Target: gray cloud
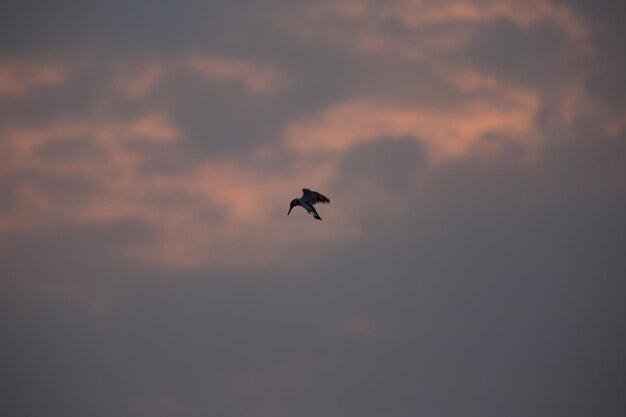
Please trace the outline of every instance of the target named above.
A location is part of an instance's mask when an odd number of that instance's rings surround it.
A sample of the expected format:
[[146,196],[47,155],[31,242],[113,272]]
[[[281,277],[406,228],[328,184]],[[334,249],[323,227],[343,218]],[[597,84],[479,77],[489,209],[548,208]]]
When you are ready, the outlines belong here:
[[[588,415],[622,416],[626,407],[621,388],[625,367],[624,302],[626,178],[621,76],[621,27],[609,2],[559,2],[592,28],[581,39],[568,15],[549,12],[525,28],[517,15],[416,27],[388,18],[378,27],[376,4],[361,1],[372,14],[366,19],[294,20],[287,27],[278,18],[310,16],[304,5],[265,3],[150,5],[139,2],[101,6],[3,5],[0,45],[7,62],[59,68],[64,75],[62,83],[29,83],[23,94],[0,97],[0,349],[0,415],[128,416],[287,416]],[[454,34],[471,26],[471,36],[456,49],[433,49],[416,60],[400,53],[415,34]],[[324,222],[314,222],[302,212],[286,217],[287,204],[304,185],[328,194],[333,204],[322,207]],[[327,26],[352,38],[361,33],[384,35],[389,48],[363,50],[312,35]],[[214,68],[203,77],[183,64],[189,52],[237,67],[225,76]],[[447,139],[452,146],[465,137],[470,145],[438,159],[430,152]],[[278,76],[257,82],[252,67]],[[295,27],[308,31],[303,37],[289,31]]]
[[358,146],[345,157],[343,178],[350,178],[356,181],[363,179],[376,182],[384,187],[393,189],[400,194],[412,188],[417,175],[427,163],[426,153],[420,143],[412,139],[400,138],[392,138],[387,140],[377,141],[371,144],[366,144]]

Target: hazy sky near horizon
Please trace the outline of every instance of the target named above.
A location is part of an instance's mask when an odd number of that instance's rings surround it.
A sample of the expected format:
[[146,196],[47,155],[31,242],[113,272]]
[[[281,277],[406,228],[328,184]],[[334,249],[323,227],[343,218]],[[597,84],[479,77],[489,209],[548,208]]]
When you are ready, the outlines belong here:
[[[0,414],[10,416],[384,416],[624,416],[626,286],[626,71],[624,7],[619,1],[471,0],[155,2],[126,0],[105,2],[5,2],[0,8],[0,335]],[[332,204],[319,206],[320,223],[298,208],[287,217],[288,204],[306,186],[330,197]]]

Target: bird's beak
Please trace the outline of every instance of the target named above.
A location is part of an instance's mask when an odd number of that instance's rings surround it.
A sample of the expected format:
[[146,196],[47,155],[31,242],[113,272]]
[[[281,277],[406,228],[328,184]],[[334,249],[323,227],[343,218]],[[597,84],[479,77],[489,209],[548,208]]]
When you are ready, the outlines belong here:
[[288,213],[288,215],[289,215],[294,206],[290,206]]

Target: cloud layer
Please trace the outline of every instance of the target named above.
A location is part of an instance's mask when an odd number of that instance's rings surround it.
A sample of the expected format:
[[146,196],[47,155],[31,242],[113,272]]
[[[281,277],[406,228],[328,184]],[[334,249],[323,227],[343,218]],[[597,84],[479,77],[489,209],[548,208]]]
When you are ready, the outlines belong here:
[[[624,31],[609,3],[548,1],[345,1],[337,2],[254,2],[154,4],[134,1],[89,7],[70,4],[30,8],[20,3],[1,14],[0,63],[0,306],[2,415],[254,416],[589,415],[621,416],[626,408],[620,389],[625,341],[622,329],[626,191],[626,98],[620,88]],[[322,223],[296,208],[287,218],[288,203],[306,187],[327,194],[333,203],[319,207]]]

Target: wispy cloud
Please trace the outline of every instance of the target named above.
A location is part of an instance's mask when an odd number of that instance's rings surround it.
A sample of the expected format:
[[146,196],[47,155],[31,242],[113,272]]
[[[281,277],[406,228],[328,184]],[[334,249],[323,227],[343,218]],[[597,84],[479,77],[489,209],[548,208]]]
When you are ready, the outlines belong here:
[[[625,309],[626,103],[624,44],[626,30],[612,2],[561,0],[369,0],[173,2],[139,0],[112,2],[7,2],[0,20],[0,174],[0,321],[3,392],[0,415],[125,416],[287,416],[450,415],[569,415],[625,414],[622,387],[624,339],[618,331]],[[319,206],[320,222],[298,207],[287,217],[288,204],[305,186],[326,194],[333,203]]]
[[481,24],[505,21],[523,30],[528,30],[534,26],[543,23],[559,28],[572,40],[583,40],[587,35],[591,27],[569,7],[549,0],[536,0],[522,3],[514,1],[462,1],[456,0],[436,1],[420,1],[400,0],[382,3],[363,0],[352,0],[343,2],[319,2],[304,8],[289,8],[276,19],[277,23],[291,32],[310,40],[320,39],[349,50],[387,55],[392,54],[411,59],[421,59],[430,52],[462,48],[470,42],[473,33]]
[[[115,86],[101,97],[87,97],[84,115],[66,115],[33,125],[13,120],[5,121],[1,177],[10,184],[18,209],[0,212],[1,230],[37,229],[53,222],[88,224],[133,220],[145,225],[152,233],[150,240],[119,245],[119,252],[145,263],[192,269],[212,265],[240,268],[295,262],[308,257],[307,246],[353,238],[367,231],[358,195],[370,195],[368,207],[383,216],[399,214],[407,207],[402,196],[365,178],[357,181],[342,179],[342,164],[352,150],[363,145],[407,137],[424,147],[430,164],[476,157],[497,158],[512,146],[526,157],[536,154],[552,126],[538,119],[550,100],[557,102],[557,127],[570,125],[591,107],[588,97],[574,86],[556,93],[520,86],[483,71],[436,60],[429,62],[430,76],[441,85],[449,99],[429,104],[408,98],[357,91],[336,101],[329,101],[311,112],[291,113],[285,108],[273,144],[259,143],[230,156],[192,155],[192,141],[206,133],[184,125],[173,115],[182,111],[169,103],[168,82],[184,80],[198,86],[208,82],[241,89],[256,99],[285,94],[285,86],[298,80],[278,64],[197,51],[184,51],[175,53],[151,54],[109,63],[114,70],[101,76],[103,84]],[[419,2],[397,1],[387,4],[357,0],[339,3],[325,2],[296,10],[285,8],[280,15],[303,18],[292,29],[306,36],[341,39],[340,45],[418,57],[426,50],[462,48],[474,26],[503,19],[525,31],[541,21],[559,28],[574,42],[586,36],[587,25],[568,8],[545,0],[533,1],[533,7],[512,2]],[[34,64],[37,60],[8,62],[4,67],[0,90],[27,99],[29,91],[39,85],[63,84],[62,88],[72,91],[72,59],[65,67]],[[292,224],[284,222],[286,204],[306,184],[331,195],[333,216],[305,234],[294,233]],[[45,176],[69,179],[88,185],[70,195],[59,193],[37,179]],[[604,123],[610,132],[620,132],[620,119],[616,116]],[[166,170],[156,169],[163,160],[176,168]],[[118,108],[130,109],[128,114],[117,113]],[[216,103],[225,97],[212,97]]]
[[158,84],[167,73],[167,65],[164,63],[155,63],[140,71],[139,75],[132,76],[125,85],[128,96],[135,99],[143,99],[156,88]]
[[411,137],[425,144],[431,157],[436,161],[452,158],[462,158],[477,152],[496,150],[507,143],[499,143],[489,139],[488,134],[501,135],[503,141],[512,140],[522,148],[532,149],[537,145],[533,140],[535,134],[535,119],[540,103],[539,97],[535,93],[524,91],[507,91],[486,100],[478,99],[450,108],[423,108],[399,104],[393,104],[371,100],[356,100],[334,106],[318,115],[294,123],[287,128],[286,133],[288,146],[298,152],[313,152],[317,151],[344,152],[357,144],[393,137]]
[[[306,236],[291,233],[284,222],[287,201],[302,187],[297,178],[312,167],[304,160],[297,160],[287,168],[271,173],[255,168],[265,156],[244,156],[232,160],[209,161],[172,172],[160,173],[145,169],[152,157],[135,144],[139,143],[167,145],[173,154],[184,139],[184,131],[162,114],[156,113],[123,120],[68,120],[37,128],[13,128],[8,130],[4,147],[11,161],[2,167],[2,178],[8,180],[20,172],[44,176],[80,180],[91,185],[87,194],[70,197],[57,193],[29,177],[13,182],[15,203],[20,209],[0,214],[0,225],[4,231],[40,228],[52,223],[91,223],[136,220],[154,230],[154,240],[122,246],[121,251],[145,262],[193,269],[208,264],[226,265],[243,268],[274,262],[298,245],[327,240],[354,233],[354,225],[349,222],[327,230],[319,229]],[[328,184],[327,169],[316,169],[317,177],[309,175],[310,180],[321,185]],[[89,144],[88,152],[76,154],[71,150]],[[277,237],[271,244],[263,244],[268,233]]]
[[[136,220],[153,232],[150,240],[119,245],[119,253],[149,264],[192,269],[212,265],[244,269],[261,265],[297,263],[309,257],[309,246],[354,238],[367,230],[360,215],[365,209],[359,202],[359,195],[369,195],[368,211],[374,209],[381,215],[402,213],[405,201],[393,191],[366,180],[349,183],[342,180],[342,162],[355,146],[398,138],[409,138],[423,145],[432,164],[482,155],[494,158],[513,145],[528,157],[540,147],[546,132],[537,119],[544,100],[543,93],[510,85],[492,75],[440,65],[433,74],[449,86],[456,99],[453,105],[428,105],[387,97],[356,97],[330,103],[321,110],[291,118],[276,130],[282,135],[273,145],[259,144],[229,157],[189,160],[189,139],[195,133],[177,123],[161,100],[153,100],[161,83],[174,74],[241,86],[252,95],[280,92],[285,75],[275,66],[200,54],[182,54],[182,59],[152,57],[140,62],[118,63],[107,83],[119,86],[107,96],[105,110],[129,99],[142,103],[139,110],[125,116],[101,111],[103,97],[86,104],[98,111],[55,119],[33,127],[17,122],[4,123],[2,179],[11,182],[17,209],[0,213],[1,230],[38,229],[51,223],[90,224]],[[285,223],[286,205],[304,185],[318,188],[333,198],[332,217],[304,234],[293,232],[294,217]],[[69,179],[88,185],[73,196],[57,192],[36,179],[44,176]],[[579,94],[563,104],[562,116],[569,120],[578,116],[576,110],[587,101]],[[159,160],[178,160],[175,170],[149,169]]]
[[209,80],[224,82],[234,82],[239,83],[249,90],[256,93],[268,93],[273,92],[283,85],[285,77],[275,68],[269,65],[257,64],[241,59],[231,59],[202,54],[188,54],[183,59],[186,66],[200,76]]
[[52,86],[63,84],[66,79],[66,71],[62,66],[55,64],[37,60],[12,58],[0,64],[0,97],[18,97],[23,96],[31,90],[39,87]]
[[228,57],[219,55],[199,52],[184,52],[179,54],[172,54],[150,55],[120,64],[115,65],[117,86],[121,94],[131,99],[140,100],[145,100],[169,77],[187,77],[194,76],[211,83],[232,85],[241,88],[250,93],[263,95],[274,94],[285,88],[288,83],[286,75],[276,67],[270,64],[256,62],[248,59]]

